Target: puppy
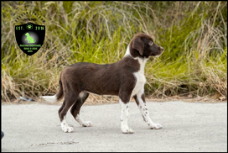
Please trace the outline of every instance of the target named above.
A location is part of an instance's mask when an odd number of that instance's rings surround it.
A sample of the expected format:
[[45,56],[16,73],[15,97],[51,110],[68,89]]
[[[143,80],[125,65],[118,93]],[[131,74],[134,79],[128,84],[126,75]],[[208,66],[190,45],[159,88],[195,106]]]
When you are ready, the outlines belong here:
[[147,59],[151,56],[156,56],[160,55],[163,51],[162,47],[156,45],[153,40],[149,35],[145,34],[136,34],[130,42],[127,48],[125,56],[119,61],[115,63],[111,64],[107,64],[101,65],[90,63],[83,62],[77,63],[63,69],[60,75],[59,84],[60,87],[58,93],[54,96],[42,96],[45,100],[53,102],[62,99],[64,96],[64,101],[61,107],[58,112],[61,123],[61,127],[64,132],[73,132],[73,128],[69,126],[66,122],[65,118],[66,114],[71,106],[71,113],[77,122],[83,126],[86,127],[92,126],[92,122],[83,120],[80,114],[80,109],[81,107],[88,97],[90,93],[94,93],[100,95],[115,95],[119,96],[119,102],[121,106],[121,129],[123,133],[128,134],[133,133],[133,131],[128,125],[128,115],[129,117],[128,105],[131,97],[134,98],[140,110],[142,116],[144,120],[151,129],[159,129],[163,127],[159,124],[153,122],[150,117],[146,104],[144,93],[144,87],[146,80],[144,73],[144,69]]

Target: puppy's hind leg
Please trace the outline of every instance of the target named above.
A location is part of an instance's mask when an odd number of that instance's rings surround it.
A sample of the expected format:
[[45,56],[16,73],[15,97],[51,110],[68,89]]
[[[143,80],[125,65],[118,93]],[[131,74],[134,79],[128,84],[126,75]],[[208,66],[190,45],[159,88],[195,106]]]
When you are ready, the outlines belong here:
[[71,113],[77,122],[84,127],[88,127],[92,126],[92,123],[89,121],[85,121],[85,120],[81,118],[80,113],[80,109],[81,107],[84,103],[88,97],[89,95],[90,94],[86,92],[82,92],[78,95],[80,96],[77,98],[76,104],[75,102],[71,109]]
[[67,95],[63,98],[65,98],[63,104],[59,110],[59,115],[61,123],[61,127],[62,129],[65,133],[69,132],[73,132],[73,127],[70,127],[67,123],[65,119],[67,112],[71,106],[75,103],[76,100],[74,100],[78,97],[78,93],[71,93]]

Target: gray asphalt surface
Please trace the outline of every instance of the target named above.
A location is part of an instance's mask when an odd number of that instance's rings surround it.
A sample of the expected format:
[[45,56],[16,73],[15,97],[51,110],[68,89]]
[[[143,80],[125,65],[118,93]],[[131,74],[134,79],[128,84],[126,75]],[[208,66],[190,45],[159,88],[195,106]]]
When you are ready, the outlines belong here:
[[67,118],[68,124],[74,127],[74,133],[63,133],[61,130],[58,114],[59,105],[48,105],[39,103],[15,105],[7,104],[2,104],[2,129],[5,135],[1,142],[1,152],[52,151],[56,152],[63,151],[73,152],[82,151],[168,151],[203,151],[207,152],[220,151],[227,151],[227,103],[191,103],[178,101],[180,102],[148,102],[147,104],[150,115],[153,121],[161,124],[164,128],[160,130],[150,130],[143,120],[135,103],[131,102],[129,107],[130,109],[129,126],[134,130],[135,134],[122,134],[120,128],[120,108],[119,104],[96,105],[92,106],[86,105],[82,107],[81,114],[84,119],[92,122],[94,127],[81,127],[73,118],[68,111]]

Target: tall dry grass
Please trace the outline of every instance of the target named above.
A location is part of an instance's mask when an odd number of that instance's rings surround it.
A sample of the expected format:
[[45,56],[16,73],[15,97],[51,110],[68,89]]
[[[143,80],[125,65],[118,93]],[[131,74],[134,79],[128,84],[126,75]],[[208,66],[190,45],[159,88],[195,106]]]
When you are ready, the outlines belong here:
[[[122,58],[129,42],[134,34],[141,32],[149,34],[155,38],[156,43],[164,47],[165,51],[161,57],[148,62],[145,69],[146,77],[148,82],[146,85],[146,94],[157,97],[162,97],[178,95],[208,96],[212,96],[216,94],[227,97],[227,2],[43,2],[1,2],[2,6],[1,23],[2,40],[1,44],[2,88],[2,100],[10,101],[13,98],[18,98],[20,95],[32,97],[36,97],[40,95],[50,95],[55,93],[58,88],[59,73],[65,67],[74,63],[83,61],[102,64],[115,62]],[[38,13],[45,18],[46,33],[45,42],[41,49],[31,57],[24,54],[17,45],[14,33],[15,20],[18,15],[25,11],[29,11]],[[38,19],[37,23],[42,23]]]

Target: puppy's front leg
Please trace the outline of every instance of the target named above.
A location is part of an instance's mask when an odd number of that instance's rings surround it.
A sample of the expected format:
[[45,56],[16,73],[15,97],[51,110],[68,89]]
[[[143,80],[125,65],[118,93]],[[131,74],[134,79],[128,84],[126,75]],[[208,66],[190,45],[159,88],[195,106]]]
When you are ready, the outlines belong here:
[[127,102],[123,102],[120,97],[119,101],[121,108],[121,129],[124,134],[131,134],[135,132],[130,128],[129,129],[128,122],[129,110],[128,105],[129,101]]
[[163,127],[158,123],[154,123],[151,119],[149,115],[149,112],[147,108],[145,99],[144,94],[144,89],[142,89],[141,92],[140,92],[134,96],[134,98],[139,108],[144,121],[146,122],[151,129],[160,129]]

